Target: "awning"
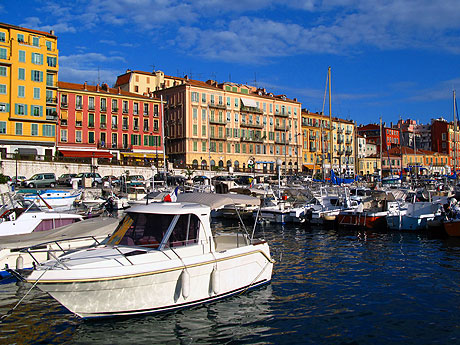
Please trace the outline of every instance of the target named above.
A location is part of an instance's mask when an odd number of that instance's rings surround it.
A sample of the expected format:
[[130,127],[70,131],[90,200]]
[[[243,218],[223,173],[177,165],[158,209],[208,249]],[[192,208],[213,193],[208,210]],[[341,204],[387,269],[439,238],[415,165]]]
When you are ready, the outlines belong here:
[[250,107],[257,108],[257,104],[255,100],[243,98],[241,98],[241,102],[242,102],[244,106]]
[[265,164],[273,164],[276,162],[272,161],[257,161],[254,163]]
[[159,154],[153,153],[149,153],[131,152],[120,152],[121,155],[126,157],[141,158],[141,159],[146,158],[159,158],[163,159],[163,153],[157,153]]
[[221,194],[199,193],[185,193],[177,195],[177,202],[189,202],[196,203],[208,206],[212,209],[217,209],[227,205],[242,204],[255,206],[259,206],[261,201],[260,199],[246,195],[238,194]]
[[109,159],[113,158],[113,156],[110,152],[104,151],[87,151],[67,150],[59,150],[59,151],[64,157],[68,157],[89,158],[109,158]]

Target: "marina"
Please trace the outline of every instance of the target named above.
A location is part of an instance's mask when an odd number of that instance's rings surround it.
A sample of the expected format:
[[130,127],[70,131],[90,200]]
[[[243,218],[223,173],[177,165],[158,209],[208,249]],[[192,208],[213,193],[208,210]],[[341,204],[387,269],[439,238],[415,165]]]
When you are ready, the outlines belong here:
[[[302,226],[268,224],[261,229],[270,245],[275,262],[272,283],[268,286],[214,303],[166,314],[100,321],[83,322],[69,313],[60,305],[40,290],[34,289],[19,307],[0,324],[0,339],[5,343],[49,343],[102,344],[108,342],[122,344],[143,343],[202,343],[207,344],[224,343],[267,344],[290,343],[296,344],[377,343],[455,343],[460,335],[458,328],[459,309],[455,307],[458,301],[458,282],[460,278],[460,242],[454,238],[443,239],[431,238],[426,235],[403,232],[342,231],[319,228],[307,230]],[[26,294],[30,285],[14,284],[1,284],[0,311],[4,315]],[[218,222],[212,225],[222,229],[236,225]]]

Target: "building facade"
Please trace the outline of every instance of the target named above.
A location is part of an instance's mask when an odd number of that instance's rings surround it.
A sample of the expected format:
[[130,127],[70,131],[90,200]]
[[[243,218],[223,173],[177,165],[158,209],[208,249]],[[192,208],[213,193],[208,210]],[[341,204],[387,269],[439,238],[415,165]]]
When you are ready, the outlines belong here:
[[353,121],[346,120],[335,117],[332,120],[332,146],[331,157],[334,170],[341,174],[348,175],[354,175],[356,169],[355,165],[356,161],[355,146],[355,125]]
[[85,157],[108,158],[115,160],[137,160],[147,163],[152,163],[162,164],[163,153],[162,138],[162,109],[160,100],[155,98],[143,96],[113,88],[109,88],[107,84],[97,85],[78,84],[63,82],[59,82],[59,129],[57,139],[57,149],[62,155],[72,157]]
[[313,176],[318,172],[322,172],[326,167],[326,165],[330,167],[330,156],[329,154],[331,130],[329,117],[318,113],[313,113],[305,109],[302,109],[302,138],[303,142],[302,147],[303,169],[306,173]]
[[58,59],[57,38],[52,31],[48,33],[0,23],[0,152],[7,153],[15,153],[38,156],[53,155],[56,137],[57,115],[57,97]]
[[[290,172],[299,171],[302,157],[301,144],[301,104],[294,99],[289,99],[284,95],[277,95],[250,86],[228,82],[220,83],[210,80],[206,82],[184,78],[155,92],[158,97],[162,96],[166,103],[165,120],[167,153],[176,168],[188,166],[193,168],[234,171],[251,171],[255,169],[262,172],[275,172],[278,160],[282,167],[282,171]],[[137,75],[142,76],[138,71],[129,73],[130,77],[120,76],[117,85],[122,85],[122,82],[135,83]],[[123,87],[128,87],[125,83]]]

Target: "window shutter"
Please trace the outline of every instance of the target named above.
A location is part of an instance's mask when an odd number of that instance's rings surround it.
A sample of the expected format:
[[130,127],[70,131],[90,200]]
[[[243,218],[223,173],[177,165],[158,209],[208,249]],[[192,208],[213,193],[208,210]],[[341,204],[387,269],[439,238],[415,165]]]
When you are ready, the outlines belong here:
[[43,80],[43,72],[41,71],[39,72],[40,76],[39,81],[42,82]]
[[6,112],[9,112],[10,110],[10,105],[8,102],[6,105]]
[[40,106],[40,116],[43,116],[43,106]]
[[15,114],[18,115],[18,104],[15,104]]
[[131,134],[131,145],[135,144],[134,143],[134,136],[135,135]]

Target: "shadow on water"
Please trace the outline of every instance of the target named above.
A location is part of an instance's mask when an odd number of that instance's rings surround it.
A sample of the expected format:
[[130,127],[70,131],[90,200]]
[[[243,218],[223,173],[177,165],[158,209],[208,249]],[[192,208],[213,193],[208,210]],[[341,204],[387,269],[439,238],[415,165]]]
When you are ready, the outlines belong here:
[[[276,261],[271,285],[214,303],[170,313],[129,318],[83,321],[73,316],[48,296],[34,289],[17,310],[0,325],[0,343],[14,343],[131,344],[135,343],[168,344],[282,344],[339,344],[354,343],[358,344],[391,343],[411,344],[420,343],[457,343],[460,336],[458,324],[460,313],[458,306],[460,291],[460,240],[431,238],[425,234],[403,233],[391,233],[323,228],[306,229],[302,226],[265,225],[257,228],[256,237],[263,236],[269,241],[273,257]],[[3,315],[26,293],[30,285],[7,284],[0,287],[0,311]],[[219,231],[237,224],[230,222],[213,222],[213,227]],[[252,232],[252,226],[248,225],[248,231]]]

